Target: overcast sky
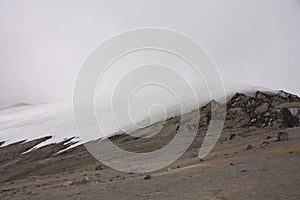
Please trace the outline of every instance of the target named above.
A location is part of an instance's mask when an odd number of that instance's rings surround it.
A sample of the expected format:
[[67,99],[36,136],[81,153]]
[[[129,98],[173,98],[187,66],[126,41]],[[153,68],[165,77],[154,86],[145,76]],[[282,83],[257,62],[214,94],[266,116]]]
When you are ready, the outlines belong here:
[[205,47],[219,68],[225,81],[235,82],[278,89],[283,89],[300,95],[299,79],[300,73],[300,0],[218,0],[209,0],[205,1],[197,0],[133,0],[129,1],[117,0],[96,1],[74,0],[28,0],[24,1],[6,0],[0,0],[0,102],[24,102],[29,101],[48,102],[72,99],[72,90],[75,79],[81,65],[88,55],[96,46],[112,36],[122,31],[140,27],[161,27],[177,30],[192,37]]

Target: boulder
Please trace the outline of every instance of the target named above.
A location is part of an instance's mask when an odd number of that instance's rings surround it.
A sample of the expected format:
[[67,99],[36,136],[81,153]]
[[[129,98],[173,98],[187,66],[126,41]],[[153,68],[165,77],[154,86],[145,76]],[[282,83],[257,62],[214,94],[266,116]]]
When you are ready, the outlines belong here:
[[247,150],[252,150],[253,148],[254,147],[250,144],[249,144],[246,149]]
[[144,178],[146,180],[148,180],[152,177],[150,175],[146,175]]
[[284,141],[289,140],[289,134],[286,132],[279,132],[277,135],[277,140],[280,141]]

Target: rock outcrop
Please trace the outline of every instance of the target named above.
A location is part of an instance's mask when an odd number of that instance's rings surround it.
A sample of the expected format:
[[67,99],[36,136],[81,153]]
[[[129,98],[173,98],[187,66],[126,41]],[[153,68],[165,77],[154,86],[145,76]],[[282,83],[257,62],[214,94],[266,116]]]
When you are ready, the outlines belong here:
[[298,96],[294,95],[281,91],[275,94],[261,92],[257,91],[254,97],[243,94],[238,93],[234,96],[231,99],[227,104],[227,112],[228,118],[240,118],[240,120],[244,119],[242,126],[255,126],[259,128],[263,128],[269,126],[278,127],[276,128],[287,127],[292,127],[299,126],[300,100]]

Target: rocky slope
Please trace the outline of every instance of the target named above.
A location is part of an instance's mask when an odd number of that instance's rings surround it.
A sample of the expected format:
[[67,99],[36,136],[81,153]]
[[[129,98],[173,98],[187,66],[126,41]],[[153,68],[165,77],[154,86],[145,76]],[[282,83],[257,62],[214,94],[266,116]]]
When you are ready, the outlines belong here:
[[[226,167],[232,164],[232,160],[239,159],[246,165],[252,166],[257,161],[265,158],[269,154],[274,157],[274,163],[278,152],[299,152],[299,136],[298,131],[300,112],[300,97],[281,91],[277,93],[265,93],[259,91],[252,95],[248,95],[237,93],[227,103],[226,120],[222,134],[216,147],[205,160],[199,160],[197,156],[211,118],[211,105],[218,102],[212,101],[200,108],[201,115],[198,132],[193,143],[185,154],[177,161],[166,169],[156,172],[156,176],[166,173],[167,180],[163,178],[159,181],[171,181],[168,173],[177,173],[178,169],[185,169],[194,168],[213,165],[208,170],[208,176],[218,175],[219,168],[212,163],[226,164],[224,169],[228,170],[229,176],[235,175]],[[51,138],[50,136],[30,141],[21,141],[7,146],[1,141],[0,154],[0,167],[1,197],[10,199],[13,195],[17,199],[27,195],[28,198],[52,198],[51,191],[57,192],[61,197],[66,198],[69,194],[56,190],[57,186],[70,187],[68,192],[72,194],[72,189],[80,188],[87,184],[95,184],[100,182],[103,188],[107,183],[122,179],[132,184],[131,180],[143,176],[117,172],[106,167],[93,158],[82,145],[60,152],[74,144],[71,137],[59,143],[51,144],[35,149],[34,147]],[[167,119],[162,130],[152,138],[138,138],[123,134],[119,134],[108,138],[122,148],[133,152],[149,152],[160,148],[168,143],[176,133],[180,116]],[[290,158],[278,154],[278,165]],[[87,198],[92,196],[77,194],[74,198]],[[130,199],[148,199],[148,195],[134,197]],[[299,179],[290,180],[300,187]],[[290,192],[300,197],[300,193],[295,192],[293,187]],[[117,182],[116,184],[121,188],[127,186]],[[165,196],[161,190],[163,197],[172,196],[176,191]],[[226,184],[227,175],[225,175],[222,183]],[[45,187],[44,192],[35,187]],[[226,199],[221,196],[215,195],[214,198]],[[197,193],[191,198],[199,199]],[[126,199],[125,196],[120,195],[119,199]],[[159,124],[154,124],[149,128],[154,128]],[[138,130],[135,132],[140,133],[145,130]],[[39,191],[33,195],[33,190]],[[288,195],[288,200],[294,197]],[[28,195],[25,190],[31,191]],[[271,177],[268,182],[273,182]],[[277,141],[289,141],[283,143]],[[189,174],[190,177],[197,174]],[[290,169],[295,173],[294,168]],[[300,163],[296,163],[298,168]],[[298,171],[296,175],[300,177]],[[291,182],[287,180],[287,185]],[[272,161],[267,165],[271,165]]]

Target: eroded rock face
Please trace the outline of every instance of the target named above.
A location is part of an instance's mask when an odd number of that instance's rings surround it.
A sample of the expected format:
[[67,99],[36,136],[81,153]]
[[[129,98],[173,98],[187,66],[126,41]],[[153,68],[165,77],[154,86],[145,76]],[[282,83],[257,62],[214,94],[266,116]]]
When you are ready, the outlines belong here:
[[[228,109],[227,114],[231,115],[235,114],[244,115],[244,119],[249,118],[247,125],[250,126],[255,126],[259,128],[263,128],[268,126],[279,127],[277,128],[286,127],[292,127],[299,126],[300,108],[300,99],[298,96],[294,95],[281,91],[276,94],[269,94],[258,91],[255,95],[255,97],[251,97],[244,94],[237,93],[227,104]],[[245,126],[245,124],[242,125]]]
[[299,118],[295,116],[292,115],[290,111],[286,108],[283,108],[279,113],[279,114],[278,118],[283,120],[283,123],[284,127],[294,127],[299,126]]
[[287,108],[283,108],[282,110],[278,109],[272,109],[272,108],[265,112],[265,113],[254,116],[249,123],[249,125],[253,125],[259,128],[262,128],[268,126],[272,126],[280,128],[281,127],[292,127],[299,126],[299,118],[295,116],[293,116]]
[[292,108],[288,108],[288,109],[292,115],[298,118],[300,118],[300,107],[290,107]]

